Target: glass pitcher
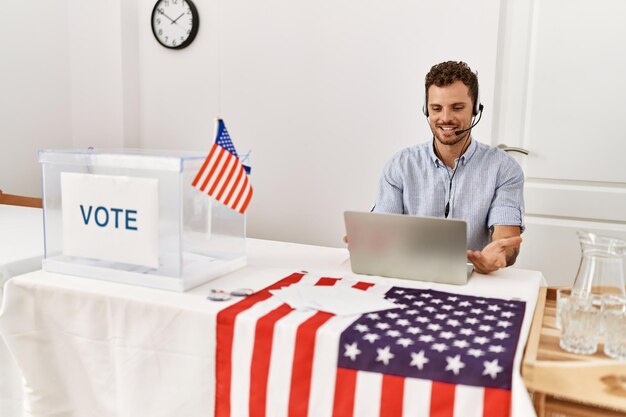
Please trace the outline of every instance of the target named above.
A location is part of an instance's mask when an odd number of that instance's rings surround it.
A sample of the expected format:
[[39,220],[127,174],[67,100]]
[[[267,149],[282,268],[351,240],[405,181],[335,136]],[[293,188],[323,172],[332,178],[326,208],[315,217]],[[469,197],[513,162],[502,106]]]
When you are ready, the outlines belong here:
[[626,241],[611,237],[601,236],[585,231],[579,231],[578,235],[581,248],[581,259],[578,271],[572,289],[573,294],[583,298],[592,297],[595,303],[599,302],[603,304],[613,298],[621,298],[625,297],[624,266],[623,260],[626,253]]

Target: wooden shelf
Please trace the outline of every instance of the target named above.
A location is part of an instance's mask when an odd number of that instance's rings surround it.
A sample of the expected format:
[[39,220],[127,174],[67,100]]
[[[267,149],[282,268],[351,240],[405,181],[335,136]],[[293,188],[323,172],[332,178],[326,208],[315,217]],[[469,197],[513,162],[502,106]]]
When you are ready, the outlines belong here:
[[567,352],[559,347],[560,331],[555,327],[556,307],[556,288],[541,288],[540,291],[522,364],[522,375],[528,389],[533,395],[535,406],[538,416],[549,416],[553,413],[560,413],[564,416],[624,416],[626,412],[626,361],[618,361],[603,355],[603,343],[599,344],[597,352],[593,355],[580,355]]

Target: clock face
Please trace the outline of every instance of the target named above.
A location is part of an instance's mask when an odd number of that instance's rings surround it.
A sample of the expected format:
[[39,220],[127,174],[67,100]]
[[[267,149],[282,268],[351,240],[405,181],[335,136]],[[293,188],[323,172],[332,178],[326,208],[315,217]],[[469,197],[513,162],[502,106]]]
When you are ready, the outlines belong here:
[[161,45],[173,49],[180,49],[189,45],[195,37],[198,30],[199,23],[199,19],[196,7],[190,0],[159,0],[155,5],[152,12],[152,30],[155,37]]

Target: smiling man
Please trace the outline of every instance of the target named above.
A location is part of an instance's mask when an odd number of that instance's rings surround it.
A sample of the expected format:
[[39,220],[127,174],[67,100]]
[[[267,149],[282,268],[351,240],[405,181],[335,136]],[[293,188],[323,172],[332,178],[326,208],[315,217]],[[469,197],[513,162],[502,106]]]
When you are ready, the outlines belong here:
[[488,273],[513,264],[519,252],[523,227],[523,172],[515,160],[503,151],[478,142],[473,138],[471,129],[481,118],[483,107],[479,101],[478,80],[476,74],[463,62],[448,61],[433,66],[425,78],[425,101],[423,111],[434,137],[429,142],[404,149],[396,154],[386,165],[381,177],[377,199],[373,211],[421,216],[445,217],[465,220],[468,225],[468,258],[473,264],[477,272]]

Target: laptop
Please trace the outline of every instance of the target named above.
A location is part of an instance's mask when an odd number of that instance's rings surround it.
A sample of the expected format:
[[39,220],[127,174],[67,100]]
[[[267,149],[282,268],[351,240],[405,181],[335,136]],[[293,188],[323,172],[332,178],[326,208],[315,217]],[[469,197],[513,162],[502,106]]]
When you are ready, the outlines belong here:
[[352,271],[357,274],[374,275],[422,281],[461,285],[466,283],[473,270],[472,264],[467,262],[467,231],[466,222],[462,220],[368,212],[346,211],[344,215],[346,230],[349,242],[348,246]]

